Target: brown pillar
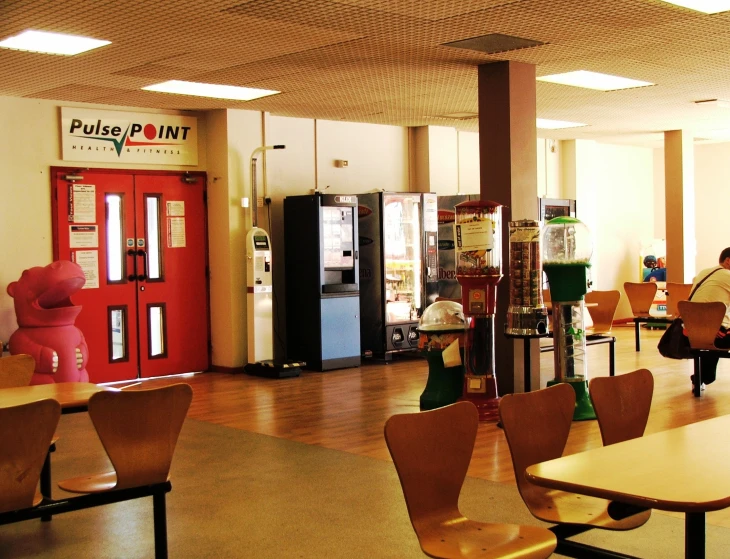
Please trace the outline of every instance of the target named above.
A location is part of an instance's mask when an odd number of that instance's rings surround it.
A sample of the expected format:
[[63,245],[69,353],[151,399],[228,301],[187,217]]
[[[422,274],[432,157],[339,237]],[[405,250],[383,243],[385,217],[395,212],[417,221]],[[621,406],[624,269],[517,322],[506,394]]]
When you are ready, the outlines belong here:
[[[503,335],[510,290],[508,274],[509,236],[509,221],[520,219],[538,219],[537,183],[536,86],[536,74],[534,65],[519,62],[503,61],[478,66],[480,166],[480,199],[494,201],[503,204],[502,247],[504,276],[498,287],[495,327],[496,372],[500,394],[511,393],[522,386],[523,370],[523,340],[512,341]],[[536,339],[530,346],[532,389],[540,388],[534,380],[539,378],[539,347]]]
[[675,130],[664,132],[665,194],[667,269],[667,281],[677,283],[691,283],[695,274],[696,247],[695,226],[694,163],[694,147],[692,135],[686,131]]

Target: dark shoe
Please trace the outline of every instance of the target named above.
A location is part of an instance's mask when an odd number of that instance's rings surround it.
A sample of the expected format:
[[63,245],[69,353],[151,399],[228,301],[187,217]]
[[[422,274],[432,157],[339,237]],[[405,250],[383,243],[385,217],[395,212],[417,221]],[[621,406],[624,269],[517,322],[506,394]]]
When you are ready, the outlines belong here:
[[[693,373],[690,378],[691,380],[692,386],[692,390],[690,391],[694,392],[695,382],[695,376]],[[705,388],[705,384],[708,384],[714,381],[714,379],[708,383],[704,382],[704,378],[703,381],[703,382],[700,388],[702,390],[706,389]]]

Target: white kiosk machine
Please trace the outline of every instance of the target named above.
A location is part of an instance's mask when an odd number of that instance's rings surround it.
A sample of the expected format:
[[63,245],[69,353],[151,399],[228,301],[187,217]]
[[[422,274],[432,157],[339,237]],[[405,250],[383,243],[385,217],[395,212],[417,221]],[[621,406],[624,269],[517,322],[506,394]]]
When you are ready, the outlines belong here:
[[300,371],[298,363],[275,364],[273,359],[273,291],[271,251],[270,238],[264,229],[253,227],[248,231],[246,240],[247,282],[247,303],[248,363],[244,369],[247,373],[263,376],[279,378],[297,376]]

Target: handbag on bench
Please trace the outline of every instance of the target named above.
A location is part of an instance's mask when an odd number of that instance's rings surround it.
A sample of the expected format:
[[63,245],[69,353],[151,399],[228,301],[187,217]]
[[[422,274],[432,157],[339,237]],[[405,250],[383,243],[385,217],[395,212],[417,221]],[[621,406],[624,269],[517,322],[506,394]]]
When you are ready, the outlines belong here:
[[[672,359],[691,359],[693,356],[690,347],[690,343],[688,337],[684,335],[683,323],[681,317],[676,317],[670,324],[660,339],[657,347],[660,354],[664,357]],[[709,274],[693,289],[688,298],[690,300],[698,288],[711,276],[721,268],[718,268]]]

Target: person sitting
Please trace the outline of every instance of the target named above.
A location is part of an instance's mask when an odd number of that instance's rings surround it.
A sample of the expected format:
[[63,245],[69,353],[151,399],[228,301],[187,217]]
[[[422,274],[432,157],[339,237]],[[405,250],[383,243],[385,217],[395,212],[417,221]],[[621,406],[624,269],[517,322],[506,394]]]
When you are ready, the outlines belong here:
[[[691,298],[692,302],[724,302],[728,308],[716,337],[714,344],[718,349],[730,349],[730,336],[727,332],[730,328],[730,247],[723,249],[719,257],[719,266],[715,266],[700,271],[693,281],[693,291],[697,284],[707,278],[694,292]],[[702,353],[701,360],[702,382],[707,385],[715,381],[719,356],[708,353]],[[694,374],[691,378],[693,385],[695,381]]]

